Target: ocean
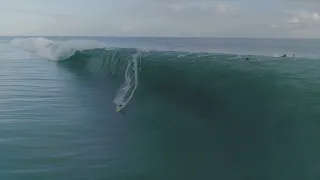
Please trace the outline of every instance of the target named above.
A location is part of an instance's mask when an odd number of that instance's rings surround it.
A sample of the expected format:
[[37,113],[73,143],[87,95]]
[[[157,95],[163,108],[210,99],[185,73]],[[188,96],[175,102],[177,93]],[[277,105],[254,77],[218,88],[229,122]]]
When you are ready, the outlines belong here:
[[[320,39],[256,39],[234,38],[156,38],[108,37],[0,37],[0,179],[9,180],[175,180],[315,180],[320,178]],[[124,105],[122,112],[115,112],[118,105]],[[287,57],[280,57],[285,53]]]

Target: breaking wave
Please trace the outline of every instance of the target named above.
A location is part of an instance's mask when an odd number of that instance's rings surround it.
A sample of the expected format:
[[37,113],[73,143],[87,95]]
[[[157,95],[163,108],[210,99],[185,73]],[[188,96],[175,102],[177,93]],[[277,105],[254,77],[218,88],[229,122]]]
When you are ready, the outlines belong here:
[[[108,75],[117,79],[119,83],[113,103],[117,106],[121,105],[125,106],[129,104],[140,84],[143,83],[145,88],[152,88],[149,90],[164,91],[168,94],[173,94],[177,97],[183,97],[184,101],[188,100],[199,103],[203,105],[202,109],[212,106],[213,97],[211,94],[219,88],[225,88],[228,78],[236,73],[231,72],[231,69],[236,69],[238,76],[232,78],[232,82],[234,86],[241,82],[245,82],[247,77],[247,73],[256,72],[260,67],[260,60],[278,60],[281,58],[273,57],[265,57],[261,56],[251,57],[250,61],[245,60],[246,56],[227,54],[198,53],[165,51],[144,51],[133,48],[116,48],[108,47],[106,43],[90,40],[72,40],[59,42],[40,37],[37,38],[15,39],[10,42],[11,45],[33,53],[42,58],[57,61],[76,69],[81,69],[95,73],[100,73]],[[261,70],[256,73],[261,75],[265,70]],[[240,80],[238,75],[245,79]],[[219,79],[224,77],[225,81]]]

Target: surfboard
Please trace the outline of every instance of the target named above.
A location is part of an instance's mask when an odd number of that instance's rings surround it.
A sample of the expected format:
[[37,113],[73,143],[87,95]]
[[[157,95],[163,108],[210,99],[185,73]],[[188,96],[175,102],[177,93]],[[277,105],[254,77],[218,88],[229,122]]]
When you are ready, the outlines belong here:
[[119,107],[119,105],[116,109],[116,112],[120,112],[124,107],[125,106]]

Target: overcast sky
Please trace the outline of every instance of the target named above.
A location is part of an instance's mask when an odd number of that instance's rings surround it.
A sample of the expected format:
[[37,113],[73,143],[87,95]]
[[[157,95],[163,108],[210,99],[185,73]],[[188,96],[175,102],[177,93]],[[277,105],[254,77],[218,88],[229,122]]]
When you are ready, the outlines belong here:
[[89,36],[178,36],[235,37],[320,37],[320,0],[208,0],[1,0],[0,11],[0,35],[55,35],[66,36],[70,35]]

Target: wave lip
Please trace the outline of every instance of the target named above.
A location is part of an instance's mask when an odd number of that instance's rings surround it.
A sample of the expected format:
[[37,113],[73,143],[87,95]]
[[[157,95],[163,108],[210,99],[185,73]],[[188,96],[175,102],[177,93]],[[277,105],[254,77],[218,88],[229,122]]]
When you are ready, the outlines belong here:
[[19,38],[13,39],[10,43],[11,45],[33,53],[42,58],[44,58],[57,61],[67,59],[74,55],[77,51],[81,51],[93,49],[99,49],[107,47],[107,45],[108,44],[93,40],[70,40],[66,41],[58,42],[41,37],[37,37],[35,38]]

